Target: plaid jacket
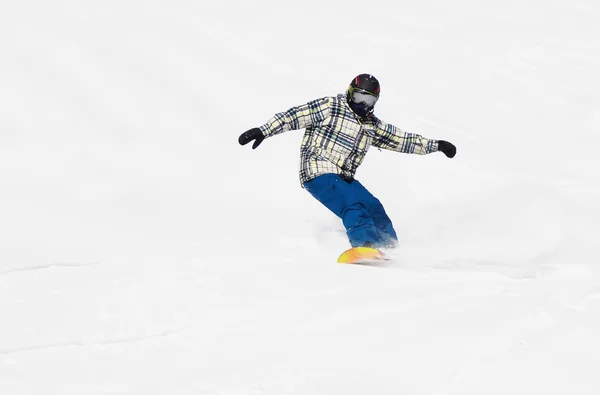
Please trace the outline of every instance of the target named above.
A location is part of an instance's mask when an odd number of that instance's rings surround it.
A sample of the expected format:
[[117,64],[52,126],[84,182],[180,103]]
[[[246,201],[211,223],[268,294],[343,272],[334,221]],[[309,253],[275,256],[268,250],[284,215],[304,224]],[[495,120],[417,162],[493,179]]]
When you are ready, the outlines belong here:
[[368,149],[372,146],[399,152],[423,155],[438,151],[438,140],[430,140],[416,134],[402,132],[399,128],[384,122],[373,116],[360,120],[348,105],[345,94],[340,94],[336,96],[317,99],[277,114],[259,129],[266,138],[291,130],[306,129],[301,146],[300,181],[302,185],[320,175],[332,173],[337,174],[346,179],[353,178],[357,169],[363,161]]

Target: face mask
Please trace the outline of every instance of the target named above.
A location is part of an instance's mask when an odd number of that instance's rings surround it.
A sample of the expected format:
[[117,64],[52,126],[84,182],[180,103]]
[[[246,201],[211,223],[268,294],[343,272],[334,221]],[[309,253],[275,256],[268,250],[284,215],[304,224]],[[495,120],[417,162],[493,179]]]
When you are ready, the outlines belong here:
[[356,114],[362,118],[367,116],[373,112],[374,106],[378,100],[378,95],[372,93],[362,89],[356,87],[350,86],[347,93],[348,102],[351,108]]
[[359,116],[361,117],[365,117],[371,113],[373,112],[374,107],[367,106],[365,103],[356,103],[350,100],[349,105],[353,111],[355,113]]

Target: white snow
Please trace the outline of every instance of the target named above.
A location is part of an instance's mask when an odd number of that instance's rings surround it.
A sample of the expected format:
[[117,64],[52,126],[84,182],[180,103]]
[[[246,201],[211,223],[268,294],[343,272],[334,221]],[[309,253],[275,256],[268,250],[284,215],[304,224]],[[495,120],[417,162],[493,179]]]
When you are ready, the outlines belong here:
[[[0,4],[0,395],[95,394],[433,394],[437,395],[600,394],[600,176],[600,5],[594,1],[439,0],[373,1],[142,1],[22,0]],[[268,120],[275,113],[316,98],[343,92],[354,75],[365,72],[375,74],[383,85],[377,116],[406,130],[457,144],[459,154],[451,161],[440,153],[423,157],[372,150],[356,176],[383,202],[401,238],[391,266],[385,268],[339,265],[334,262],[348,244],[341,222],[301,189],[297,177],[301,130],[268,139],[256,150],[238,146],[237,135]]]

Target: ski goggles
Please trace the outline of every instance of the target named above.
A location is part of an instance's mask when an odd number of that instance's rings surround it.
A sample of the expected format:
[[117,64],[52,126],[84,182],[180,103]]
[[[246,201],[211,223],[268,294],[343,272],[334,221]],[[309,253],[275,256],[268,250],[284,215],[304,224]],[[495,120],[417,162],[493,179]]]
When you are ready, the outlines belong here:
[[374,94],[367,91],[356,88],[351,88],[350,93],[350,97],[353,102],[359,104],[364,104],[368,107],[373,107],[378,100],[378,96],[374,95]]

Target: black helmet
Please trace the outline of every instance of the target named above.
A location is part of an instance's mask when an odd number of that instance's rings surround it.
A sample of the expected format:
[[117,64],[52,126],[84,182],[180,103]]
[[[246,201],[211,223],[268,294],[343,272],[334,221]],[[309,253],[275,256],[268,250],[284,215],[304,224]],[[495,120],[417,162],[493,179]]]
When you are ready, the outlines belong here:
[[373,75],[367,74],[360,74],[353,79],[350,85],[351,88],[358,88],[364,90],[373,94],[378,97],[380,93],[380,86],[379,82]]
[[380,95],[380,85],[378,80],[373,76],[369,74],[360,74],[353,79],[350,84],[347,91],[347,101],[354,112],[359,116],[364,117],[372,114],[375,105]]

